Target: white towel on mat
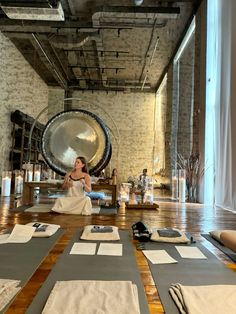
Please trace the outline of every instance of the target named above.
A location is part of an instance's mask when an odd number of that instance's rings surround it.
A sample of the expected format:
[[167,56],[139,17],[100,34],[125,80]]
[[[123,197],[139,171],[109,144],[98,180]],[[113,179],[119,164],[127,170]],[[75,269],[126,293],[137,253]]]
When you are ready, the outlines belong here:
[[16,287],[19,285],[20,281],[18,280],[4,279],[0,279],[0,311],[8,304],[21,288],[20,287]]
[[129,281],[108,281],[77,280],[73,281],[57,281],[50,295],[42,313],[43,314],[63,314],[67,313],[74,314],[93,314],[97,313],[110,314],[140,314],[137,287]]
[[179,310],[181,314],[221,314],[225,313],[230,314],[236,314],[236,285],[218,285],[196,286],[185,286],[178,284],[172,284],[169,291]]

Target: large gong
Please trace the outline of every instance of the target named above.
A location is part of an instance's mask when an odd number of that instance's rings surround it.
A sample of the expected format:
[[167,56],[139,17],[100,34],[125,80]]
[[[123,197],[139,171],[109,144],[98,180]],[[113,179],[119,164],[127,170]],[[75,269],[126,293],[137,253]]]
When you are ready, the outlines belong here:
[[81,156],[85,157],[88,163],[90,174],[95,175],[99,174],[102,169],[104,169],[110,160],[112,151],[108,129],[102,120],[96,115],[88,111],[80,109],[76,109],[74,110],[64,111],[51,118],[46,125],[42,135],[41,145],[43,157],[49,166],[58,174],[63,175],[72,169],[76,157]]

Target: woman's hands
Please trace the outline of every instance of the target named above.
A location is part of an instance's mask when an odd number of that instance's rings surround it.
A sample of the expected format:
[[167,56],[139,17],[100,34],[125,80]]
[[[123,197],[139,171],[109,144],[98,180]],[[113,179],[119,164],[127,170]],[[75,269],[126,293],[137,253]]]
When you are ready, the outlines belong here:
[[[89,192],[91,191],[91,180],[89,175],[87,174],[85,174],[83,178],[79,179],[83,186],[84,191]],[[73,181],[70,177],[72,173],[73,172],[69,172],[65,175],[64,179],[64,183],[63,181],[62,187],[63,189],[67,189],[73,186]]]
[[71,179],[70,178],[71,172],[70,172],[66,174],[64,178],[64,183],[63,181],[62,188],[64,189],[68,189],[68,188],[73,186],[73,183]]

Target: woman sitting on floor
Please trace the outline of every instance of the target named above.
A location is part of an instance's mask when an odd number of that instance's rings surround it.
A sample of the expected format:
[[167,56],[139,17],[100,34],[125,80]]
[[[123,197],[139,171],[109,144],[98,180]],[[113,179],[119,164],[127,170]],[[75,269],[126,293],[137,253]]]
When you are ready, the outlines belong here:
[[84,157],[77,157],[75,161],[74,168],[71,172],[68,172],[65,176],[64,181],[62,187],[64,189],[68,189],[66,197],[58,198],[53,206],[52,210],[59,213],[74,214],[91,215],[92,204],[90,198],[84,194],[91,191],[91,180],[89,175],[86,161]]

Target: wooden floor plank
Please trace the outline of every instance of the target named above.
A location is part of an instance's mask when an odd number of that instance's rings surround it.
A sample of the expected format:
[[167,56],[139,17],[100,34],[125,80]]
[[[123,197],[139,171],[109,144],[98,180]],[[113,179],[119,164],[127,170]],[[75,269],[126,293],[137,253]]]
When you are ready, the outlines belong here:
[[[213,253],[220,260],[228,266],[232,271],[236,272],[236,263],[234,263],[226,256],[209,242],[201,236],[201,233],[206,233],[215,229],[235,229],[236,223],[236,214],[219,208],[215,208],[199,204],[167,202],[163,201],[159,202],[159,210],[143,210],[138,209],[120,210],[117,215],[110,216],[104,215],[103,216],[97,215],[87,216],[67,215],[52,213],[34,214],[36,213],[14,213],[9,210],[15,205],[20,206],[22,204],[20,199],[16,200],[2,197],[0,200],[0,232],[11,229],[16,223],[23,224],[33,221],[41,221],[60,225],[66,231],[61,238],[60,238],[28,282],[15,299],[9,308],[6,312],[7,314],[16,313],[24,313],[39,289],[47,277],[52,268],[77,229],[88,224],[114,225],[124,230],[129,230],[132,237],[131,225],[138,221],[142,221],[149,227],[176,227],[191,234],[196,241],[199,241]],[[137,241],[133,240],[134,252],[144,287],[149,308],[150,314],[162,314],[164,311],[146,259],[141,251],[136,250]],[[42,203],[53,203],[53,200],[42,197],[34,201]]]

